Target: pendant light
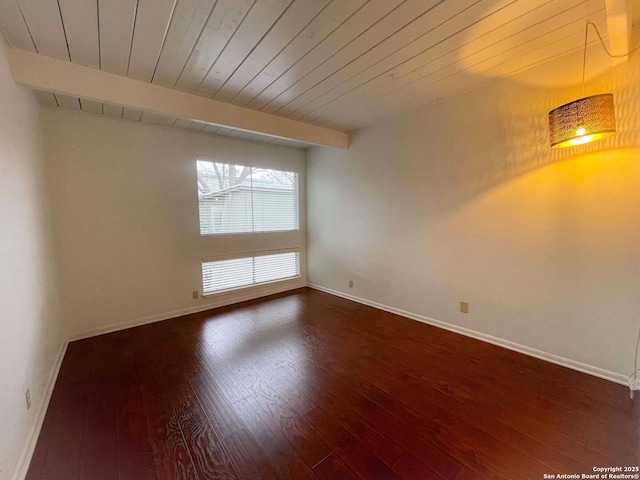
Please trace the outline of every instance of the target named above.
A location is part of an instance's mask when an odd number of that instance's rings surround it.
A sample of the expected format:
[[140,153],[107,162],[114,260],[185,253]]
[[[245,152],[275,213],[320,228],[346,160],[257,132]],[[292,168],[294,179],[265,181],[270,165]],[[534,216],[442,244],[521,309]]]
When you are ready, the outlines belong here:
[[616,133],[616,127],[613,94],[607,93],[582,98],[563,105],[549,112],[549,120],[551,144],[551,148],[561,148],[584,144],[610,136]]
[[[550,144],[552,148],[561,148],[584,144],[616,134],[616,125],[613,93],[604,93],[581,98],[556,108],[549,113]],[[582,91],[584,96],[587,44],[589,25],[593,26],[606,53],[611,57],[623,57],[628,55],[612,55],[607,49],[596,25],[588,21],[585,28],[585,36],[583,60]]]

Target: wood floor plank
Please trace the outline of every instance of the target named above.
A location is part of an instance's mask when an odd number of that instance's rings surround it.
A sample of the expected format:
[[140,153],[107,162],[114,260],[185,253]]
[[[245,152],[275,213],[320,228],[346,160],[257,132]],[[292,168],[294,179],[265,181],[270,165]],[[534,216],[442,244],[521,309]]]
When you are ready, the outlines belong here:
[[198,346],[194,347],[194,354],[200,361],[206,370],[204,374],[214,382],[217,390],[232,403],[236,402],[251,395],[250,391],[240,382],[236,375],[232,372],[228,366],[218,355],[209,344],[208,346]]
[[[419,480],[443,480],[441,476],[438,475],[426,465],[418,460],[416,457],[409,453],[405,453],[402,457],[400,457],[393,467],[394,471],[398,473],[403,478],[408,480],[412,479]],[[459,473],[455,478],[457,479],[460,475]]]
[[267,381],[254,369],[247,364],[243,367],[236,365],[240,380],[253,394],[239,402],[245,402],[251,404],[255,410],[260,409],[260,415],[265,421],[279,426],[280,430],[310,468],[331,452],[331,450],[318,434],[308,427],[306,423],[301,421],[299,416],[281,397],[271,384]]
[[340,402],[338,398],[328,391],[324,391],[325,396],[320,394],[316,395],[317,402],[322,410],[328,413],[328,415],[342,427],[361,442],[364,446],[370,450],[388,466],[393,467],[401,457],[405,455],[406,451],[399,445],[389,437],[381,433],[368,423],[366,418],[351,410],[346,402]]
[[159,480],[168,480],[173,479],[188,480],[199,479],[182,434],[177,417],[170,400],[173,387],[166,382],[162,374],[157,368],[149,335],[149,328],[140,327],[131,331],[132,342],[138,373],[141,383],[141,389],[148,425],[149,435],[152,447]]
[[[479,402],[497,407],[492,413],[497,413],[496,418],[508,419],[506,412],[512,412],[515,418],[525,418],[531,420],[533,424],[548,432],[552,431],[545,427],[550,423],[564,423],[563,428],[554,429],[553,432],[560,432],[563,439],[552,446],[565,455],[579,459],[575,454],[576,450],[571,448],[574,444],[582,444],[584,451],[592,461],[600,458],[601,462],[607,463],[605,452],[611,451],[609,447],[612,443],[618,443],[618,451],[630,453],[629,445],[633,445],[634,441],[624,442],[620,441],[627,435],[636,435],[627,428],[625,435],[615,431],[626,421],[621,419],[616,423],[616,427],[606,428],[601,422],[601,416],[596,414],[589,416],[575,412],[575,402],[571,402],[571,408],[558,407],[548,402],[544,395],[536,392],[546,392],[548,388],[529,390],[516,386],[504,384],[482,388],[480,384],[470,381],[474,388],[474,394],[468,398],[457,398],[458,402],[475,404]],[[411,381],[416,385],[427,385],[431,380],[424,375],[407,372],[404,388],[411,388]],[[441,374],[450,380],[454,376],[450,370],[446,370]],[[553,415],[560,415],[560,422],[550,421],[549,412]],[[525,409],[532,410],[530,415],[521,415]],[[440,397],[435,394],[434,400],[437,404]],[[437,393],[437,387],[431,390],[432,395]],[[451,406],[440,403],[443,408],[451,408]],[[493,423],[490,427],[500,427],[498,423]],[[483,408],[485,415],[489,408]],[[517,422],[511,424],[517,429]],[[533,431],[530,427],[524,431]],[[522,445],[523,451],[528,451]],[[487,382],[492,381],[488,377]]]
[[120,355],[111,354],[119,350],[121,346],[114,334],[109,334],[95,341],[94,362],[89,390],[88,407],[86,417],[81,470],[81,479],[112,480],[118,478],[118,463],[116,406],[114,392],[118,390],[115,384],[115,378],[121,366],[118,362]]
[[321,409],[317,407],[306,413],[302,418],[330,444],[332,448],[345,462],[353,471],[363,478],[390,479],[396,479],[401,478],[374,454],[361,444],[357,438],[352,435],[335,422]]
[[84,444],[84,438],[92,371],[95,357],[93,349],[95,345],[93,338],[83,342],[73,342],[69,344],[63,365],[62,373],[66,378],[60,386],[64,385],[63,395],[55,395],[55,402],[51,403],[47,416],[52,415],[54,425],[50,440],[50,444],[46,462],[42,472],[42,479],[60,480],[76,479],[80,477]]
[[42,478],[50,448],[52,445],[52,437],[56,426],[57,420],[55,410],[63,405],[69,388],[69,376],[68,371],[72,365],[72,361],[68,355],[61,366],[60,370],[50,402],[48,411],[43,423],[27,474],[26,478],[30,480],[37,480]]
[[310,479],[314,477],[310,466],[303,459],[288,441],[278,424],[274,424],[253,397],[247,397],[235,403],[234,408],[245,424],[247,429],[257,441],[273,465],[278,478],[289,479]]
[[98,478],[143,479],[171,479],[390,478],[452,480],[538,480],[545,473],[591,473],[594,466],[640,464],[640,400],[630,401],[624,387],[492,345],[310,289],[298,290],[71,343],[62,365],[27,476],[29,480]]
[[239,418],[237,414],[221,390],[219,389],[215,380],[208,376],[196,376],[188,380],[194,392],[198,398],[202,407],[210,421],[215,427],[221,438],[225,438],[230,435],[244,428],[244,424]]
[[[26,477],[29,480],[38,480],[42,479],[50,446],[52,442],[51,438],[54,430],[55,422],[53,415],[46,415],[43,425],[41,429]],[[62,405],[64,394],[63,390],[64,385],[58,381],[49,405]],[[61,369],[59,380],[64,375]]]
[[324,480],[357,480],[359,477],[347,466],[343,460],[334,453],[333,452],[314,467],[314,472],[317,478]]
[[[408,398],[414,397],[416,405],[423,409],[431,403],[438,405],[461,419],[477,426],[485,432],[508,444],[517,446],[517,449],[524,453],[535,451],[545,460],[544,464],[552,468],[557,468],[562,465],[576,471],[581,470],[590,472],[591,468],[575,460],[570,456],[563,453],[564,449],[562,445],[558,444],[553,448],[538,440],[522,433],[496,420],[497,420],[505,408],[494,408],[501,403],[494,395],[489,399],[484,399],[485,403],[479,404],[477,397],[468,402],[460,402],[453,404],[447,400],[443,401],[435,388],[424,390],[430,383],[424,379],[418,380],[409,376],[404,376],[401,382],[388,381],[385,386],[387,390],[393,393],[395,397]],[[533,415],[539,421],[544,421],[545,415]],[[523,405],[519,402],[513,404],[513,408],[518,408]],[[603,456],[600,461],[606,461]]]
[[173,393],[169,399],[177,417],[177,421],[194,466],[200,479],[221,479],[230,480],[238,478],[217,434],[209,421],[179,365],[179,358],[184,358],[188,353],[176,349],[181,345],[174,341],[174,337],[164,332],[157,332],[153,338],[157,347],[155,351],[158,369],[162,372],[165,381],[173,386]]
[[[402,403],[382,390],[372,385],[366,385],[366,394],[369,398],[406,423],[415,425],[423,431],[434,437],[467,466],[492,478],[508,480],[519,476],[533,480],[541,478],[550,470],[536,460],[519,452],[512,446],[496,439],[471,424],[461,421],[435,405],[427,405],[428,412],[425,416],[425,405],[421,404],[423,410],[417,411],[403,402],[414,403],[405,398]],[[517,467],[511,465],[512,460]]]
[[456,480],[488,480],[487,478],[465,467],[461,471],[455,479]]
[[[443,478],[454,478],[462,468],[462,464],[430,439],[424,437],[410,426],[404,423],[361,394],[348,383],[343,382],[335,378],[329,380],[318,380],[321,384],[317,387],[322,390],[331,391],[348,403],[353,410],[368,420],[370,425],[383,434],[389,437],[407,451],[411,453]],[[283,367],[290,375],[295,375],[296,371],[293,365]]]
[[[544,466],[511,447],[511,445],[489,435],[485,432],[453,415],[431,402],[427,401],[420,395],[420,391],[410,388],[398,391],[392,396],[387,391],[393,391],[394,382],[393,378],[387,378],[387,383],[380,381],[384,374],[380,373],[377,378],[371,378],[372,383],[360,382],[358,386],[359,391],[408,425],[419,425],[421,431],[437,442],[440,447],[450,452],[455,452],[455,457],[464,463],[486,473],[494,478],[509,478],[518,473],[504,470],[502,458],[506,455],[518,460],[522,465],[529,461],[528,470],[533,470],[531,478],[535,478],[536,472],[541,472],[545,470]],[[407,403],[411,405],[418,405],[421,413],[411,416],[414,412],[408,408],[400,408]],[[492,448],[486,450],[484,455],[477,455],[484,450],[486,444],[493,442]],[[376,387],[373,383],[378,383],[382,388]],[[453,433],[456,439],[451,441]],[[467,452],[474,452],[470,456]]]
[[279,367],[284,360],[278,349],[278,353],[272,352],[265,352],[261,357],[259,361],[253,361],[252,366],[261,377],[266,380],[281,398],[286,399],[286,403],[300,416],[306,413],[317,406],[313,399],[307,394],[307,390],[304,383],[296,382],[282,374]]
[[130,339],[129,331],[123,331],[123,342],[118,352],[122,355],[121,368],[118,372],[118,379],[121,386],[114,391],[117,407],[117,421],[118,472],[120,480],[132,479],[139,480],[147,479],[154,480],[158,478],[147,426],[148,422],[146,415],[140,382]]
[[278,478],[270,460],[256,441],[247,430],[243,428],[229,435],[223,439],[223,443],[233,465],[241,478],[251,480],[261,480],[274,479]]

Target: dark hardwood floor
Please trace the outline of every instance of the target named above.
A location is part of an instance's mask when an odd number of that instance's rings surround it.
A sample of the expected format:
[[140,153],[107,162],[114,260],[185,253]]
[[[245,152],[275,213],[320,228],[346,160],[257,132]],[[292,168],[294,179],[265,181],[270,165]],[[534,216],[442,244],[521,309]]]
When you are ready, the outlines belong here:
[[631,402],[624,387],[501,348],[310,289],[302,290],[70,343],[64,360],[28,474],[28,479],[271,479],[275,478],[492,480],[543,479],[545,474],[593,473],[593,467],[640,465],[640,409],[638,400]]

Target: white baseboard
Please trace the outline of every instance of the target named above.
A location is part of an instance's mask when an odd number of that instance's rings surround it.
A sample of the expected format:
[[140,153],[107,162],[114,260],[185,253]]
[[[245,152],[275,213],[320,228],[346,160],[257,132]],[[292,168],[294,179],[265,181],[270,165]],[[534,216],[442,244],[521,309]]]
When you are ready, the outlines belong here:
[[[529,347],[483,333],[414,313],[382,304],[319,285],[308,283],[308,287],[395,314],[483,341],[489,343],[552,363],[588,374],[622,385],[629,386],[629,380],[626,375],[614,372]],[[640,390],[640,379],[635,381],[634,390]]]
[[204,299],[206,303],[193,307],[142,317],[135,319],[94,329],[83,331],[70,335],[69,341],[74,341],[143,325],[157,322],[233,304],[283,292],[299,288],[305,287],[307,282],[303,279],[297,279],[295,280],[264,285],[250,289],[236,291],[222,294]]
[[56,382],[68,345],[68,341],[64,341],[60,348],[49,376],[45,389],[43,399],[38,410],[35,421],[29,432],[28,436],[13,477],[14,480],[23,480],[26,476],[46,414]]

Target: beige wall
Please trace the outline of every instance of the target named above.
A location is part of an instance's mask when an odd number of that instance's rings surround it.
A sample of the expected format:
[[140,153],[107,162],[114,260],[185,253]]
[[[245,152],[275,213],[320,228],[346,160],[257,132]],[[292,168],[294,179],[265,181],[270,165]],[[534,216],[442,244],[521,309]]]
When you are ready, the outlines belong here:
[[[356,133],[348,152],[313,147],[308,153],[309,282],[335,290],[502,339],[618,374],[619,381],[633,370],[633,353],[640,323],[640,82],[640,60],[637,55],[631,63],[616,68],[587,86],[586,94],[615,91],[619,135],[587,146],[552,152],[548,147],[547,111],[579,95],[578,86],[564,90],[527,86],[545,69],[555,69],[553,64],[411,113],[391,118]],[[460,300],[470,301],[470,314],[459,313]]]
[[[63,340],[56,315],[54,262],[50,241],[50,220],[44,171],[44,157],[41,140],[40,109],[32,93],[14,83],[6,61],[4,39],[0,37],[0,213],[2,220],[0,234],[0,478],[9,478],[19,467],[20,459],[24,452],[25,442],[36,425],[37,416],[45,398],[47,384],[53,371]],[[30,411],[25,408],[25,392],[28,388],[31,392],[32,404]]]
[[[221,138],[56,109],[45,109],[43,113],[50,174],[61,287],[62,313],[72,338],[103,332],[114,326],[162,318],[271,292],[303,285],[306,281],[306,268],[302,269],[302,279],[208,299],[192,299],[192,291],[202,291],[201,257],[297,247],[302,251],[302,266],[306,266],[304,202],[305,155],[303,150]],[[300,172],[301,232],[242,235],[200,236],[195,157],[200,155],[235,162],[296,169]]]

